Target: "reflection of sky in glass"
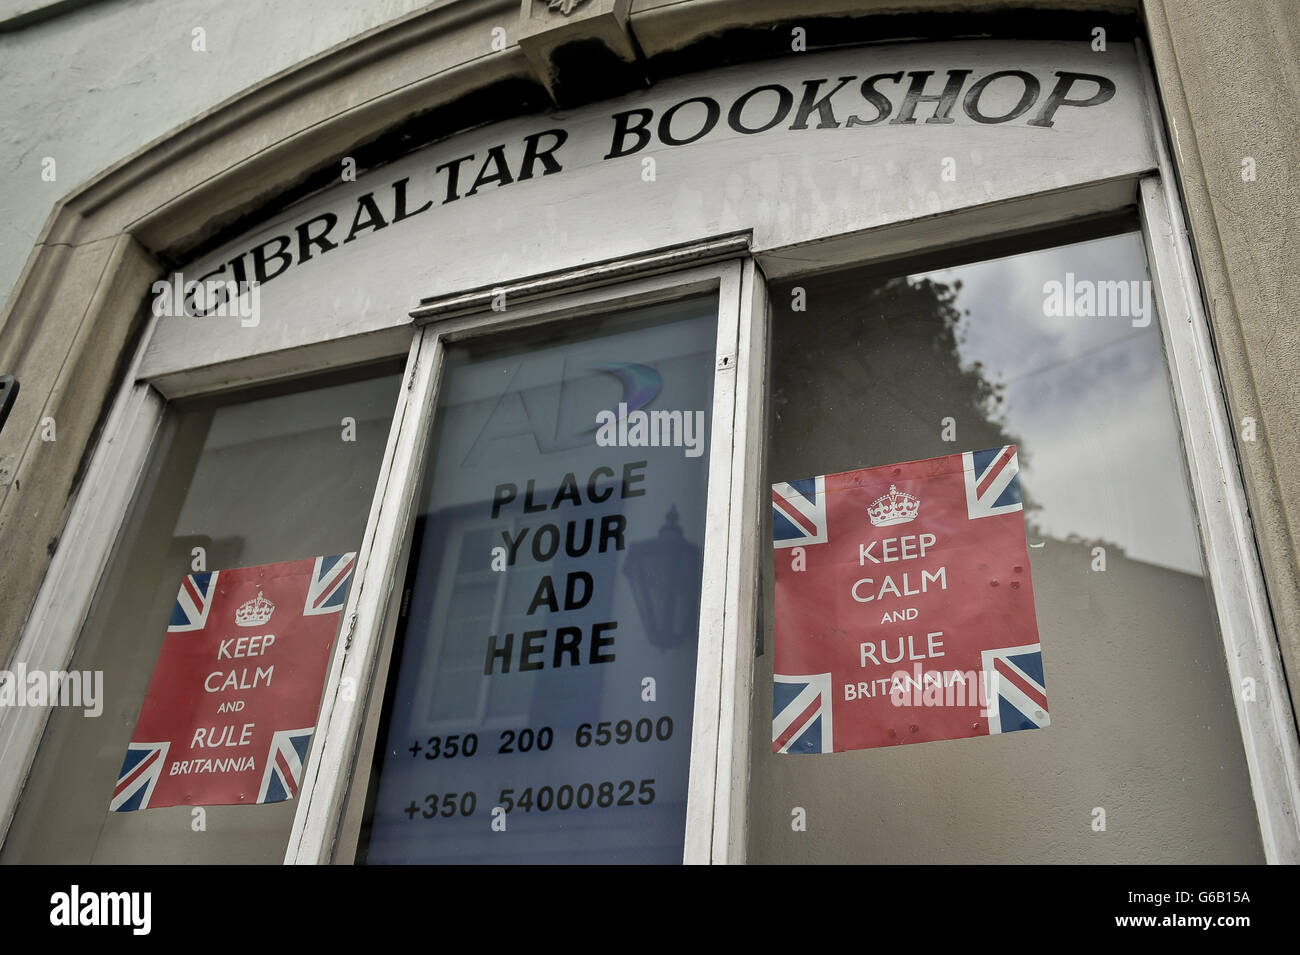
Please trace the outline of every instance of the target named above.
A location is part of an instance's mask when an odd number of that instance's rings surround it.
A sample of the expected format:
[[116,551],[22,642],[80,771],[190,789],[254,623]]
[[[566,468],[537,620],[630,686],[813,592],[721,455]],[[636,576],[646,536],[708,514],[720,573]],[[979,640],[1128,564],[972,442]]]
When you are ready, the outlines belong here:
[[1200,575],[1201,565],[1154,304],[1147,327],[1134,327],[1131,317],[1053,317],[1045,314],[1045,282],[1064,282],[1069,271],[1079,280],[1148,280],[1139,234],[1132,233],[930,273],[935,281],[963,283],[955,304],[962,310],[960,357],[964,365],[982,361],[987,379],[1004,384],[1006,430],[1020,442],[1025,491],[1039,507],[1027,514],[1031,543],[1036,531],[1057,539],[1072,535],[1118,545],[1132,558]]

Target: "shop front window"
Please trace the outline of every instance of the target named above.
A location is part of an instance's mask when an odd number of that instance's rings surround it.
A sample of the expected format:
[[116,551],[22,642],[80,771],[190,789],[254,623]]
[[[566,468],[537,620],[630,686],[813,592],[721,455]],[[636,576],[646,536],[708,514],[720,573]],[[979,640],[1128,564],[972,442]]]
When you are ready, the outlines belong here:
[[[54,707],[0,858],[5,863],[281,863],[288,841],[329,651],[338,624],[348,564],[330,559],[355,552],[362,540],[401,377],[391,363],[303,383],[298,381],[248,393],[175,403],[166,413],[154,455],[68,667],[73,674],[100,674],[102,712],[88,719],[84,708]],[[310,595],[310,633],[287,622],[300,608],[269,605],[284,572],[303,567],[332,589]],[[296,732],[279,751],[244,726],[250,722]],[[281,725],[289,707],[293,725]]]
[[683,854],[691,748],[717,330],[717,297],[704,296],[534,332],[448,345],[393,654],[357,858],[368,863],[680,862]]
[[[756,691],[752,739],[751,862],[1257,862],[1263,858],[1243,748],[1200,546],[1141,234],[1121,225],[1087,241],[974,251],[906,266],[841,271],[774,287],[773,366],[768,472],[773,484],[1012,445],[1018,453],[1025,539],[1041,654],[1020,656],[1030,710],[996,736],[976,720],[954,739],[924,724],[941,720],[936,709],[915,708],[874,747],[822,756],[772,752],[795,732],[778,681],[775,726],[773,693]],[[924,639],[971,598],[969,579],[921,596],[907,526],[871,528],[864,509],[856,535],[894,536],[882,565],[874,542],[858,576],[876,578],[870,589],[826,608],[819,624],[839,620],[861,676],[831,686],[839,738],[856,722],[892,718],[867,675],[881,654],[902,664],[943,653]],[[764,653],[757,659],[756,687],[773,685],[770,597]],[[884,646],[858,652],[868,633],[887,632]],[[791,827],[791,806],[806,811],[807,828]],[[899,655],[889,639],[920,633]],[[790,310],[798,285],[807,311]],[[791,549],[775,549],[775,562],[791,562]],[[774,561],[765,561],[769,596]],[[998,627],[991,617],[972,626]],[[908,608],[924,605],[921,621]]]

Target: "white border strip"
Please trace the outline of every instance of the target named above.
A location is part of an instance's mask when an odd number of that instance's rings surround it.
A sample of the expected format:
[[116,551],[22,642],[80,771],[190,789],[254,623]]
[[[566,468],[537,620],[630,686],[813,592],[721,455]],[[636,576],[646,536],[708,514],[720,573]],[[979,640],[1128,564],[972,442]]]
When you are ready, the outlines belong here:
[[683,863],[708,865],[712,860],[719,767],[720,723],[723,699],[730,699],[729,689],[723,685],[723,657],[727,625],[736,621],[727,619],[728,568],[732,561],[730,517],[736,437],[735,432],[739,321],[742,267],[735,261],[722,269],[717,306],[717,328],[709,468],[695,690]]
[[721,671],[722,701],[719,731],[712,862],[726,864],[744,864],[747,855],[751,720],[755,640],[758,623],[759,583],[762,577],[760,562],[768,552],[761,511],[766,499],[765,463],[767,355],[767,306],[765,282],[752,258],[743,265],[740,305],[734,429],[738,452],[732,455],[729,543]]
[[[1270,863],[1300,864],[1300,748],[1242,481],[1239,473],[1233,437],[1183,215],[1175,189],[1176,175],[1159,123],[1160,114],[1149,63],[1144,67],[1160,173],[1141,179],[1139,200],[1147,252],[1195,501],[1205,559],[1219,619],[1234,704],[1239,719],[1265,856]],[[1255,699],[1245,700],[1243,690],[1245,680],[1255,681]]]
[[392,591],[404,579],[399,564],[406,530],[412,518],[426,451],[429,418],[433,413],[442,356],[441,340],[432,331],[416,333],[410,347],[401,395],[394,412],[377,486],[357,560],[354,582],[343,613],[339,650],[334,655],[318,717],[316,739],[310,755],[285,856],[285,864],[329,864],[351,777],[354,753],[364,719],[367,690],[382,637],[382,626]]

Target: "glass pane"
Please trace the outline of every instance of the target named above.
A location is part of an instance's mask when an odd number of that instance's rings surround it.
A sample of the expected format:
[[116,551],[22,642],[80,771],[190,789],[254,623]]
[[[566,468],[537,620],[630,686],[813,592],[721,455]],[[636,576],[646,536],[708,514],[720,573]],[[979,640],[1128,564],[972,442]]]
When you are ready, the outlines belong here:
[[[400,364],[387,364],[320,380],[169,408],[156,452],[79,641],[69,669],[103,672],[103,713],[97,718],[84,718],[81,710],[55,707],[0,858],[4,863],[281,863],[297,803],[294,799],[255,805],[205,806],[205,829],[195,832],[189,804],[109,812],[110,803],[177,603],[178,585],[193,568],[194,549],[203,547],[206,569],[218,571],[355,551],[361,542],[401,379]],[[264,635],[264,630],[230,627],[231,637]],[[246,661],[247,641],[231,651]]]
[[716,330],[716,299],[710,295],[587,322],[562,333],[548,325],[539,332],[449,347],[406,587],[407,610],[399,622],[358,859],[366,862],[553,863],[682,861],[697,640]]
[[[760,688],[754,706],[750,859],[761,862],[985,863],[1258,862],[1263,860],[1242,745],[1199,545],[1140,234],[1129,232],[935,271],[863,269],[800,279],[774,291],[773,421],[769,442],[769,478],[775,483],[1016,444],[1019,452],[1024,521],[1051,724],[1043,729],[816,755],[773,754],[773,694]],[[756,686],[773,687],[772,629],[769,615]],[[794,285],[803,286],[807,312],[790,312]],[[807,831],[792,831],[791,808],[806,809]],[[769,558],[766,593],[774,592]]]

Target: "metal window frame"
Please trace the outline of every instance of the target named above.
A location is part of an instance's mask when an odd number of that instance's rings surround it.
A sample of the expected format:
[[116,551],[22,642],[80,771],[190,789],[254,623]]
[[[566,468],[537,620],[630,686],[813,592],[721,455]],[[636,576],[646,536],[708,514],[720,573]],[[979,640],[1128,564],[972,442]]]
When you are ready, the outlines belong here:
[[744,237],[737,235],[535,278],[511,287],[480,290],[422,304],[410,313],[420,326],[407,364],[406,405],[394,424],[366,536],[358,555],[356,583],[344,612],[344,652],[336,657],[318,722],[318,735],[305,774],[285,863],[320,864],[331,862],[346,816],[352,782],[368,780],[372,755],[362,744],[367,707],[381,705],[385,676],[375,666],[395,623],[387,612],[404,577],[419,492],[433,450],[427,445],[436,412],[447,344],[710,292],[716,293],[718,314],[700,616],[683,859],[687,864],[732,861],[745,845],[744,810],[748,777],[749,691],[758,582],[750,569],[757,559],[760,452],[762,446],[766,313],[763,284]]

